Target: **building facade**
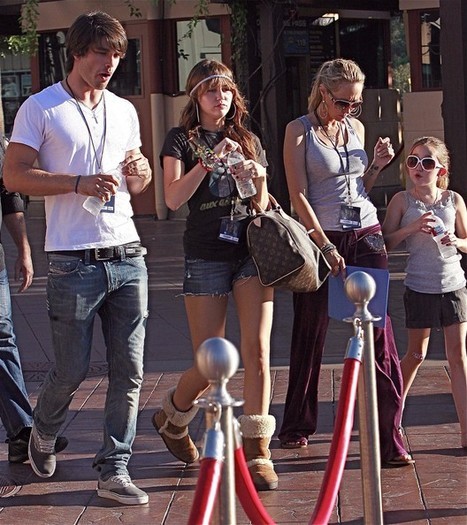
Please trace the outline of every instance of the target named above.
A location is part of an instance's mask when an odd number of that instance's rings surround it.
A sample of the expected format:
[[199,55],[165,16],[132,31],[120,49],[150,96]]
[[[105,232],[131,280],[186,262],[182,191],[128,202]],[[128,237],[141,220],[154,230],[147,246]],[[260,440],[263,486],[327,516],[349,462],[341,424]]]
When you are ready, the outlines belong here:
[[[134,103],[140,117],[144,152],[154,168],[154,182],[150,189],[133,203],[137,215],[154,215],[161,220],[172,217],[165,205],[159,154],[166,132],[177,123],[186,100],[184,86],[188,72],[197,61],[206,57],[216,58],[232,66],[250,105],[251,125],[265,146],[270,167],[271,189],[283,206],[288,208],[288,197],[282,161],[282,143],[286,123],[306,111],[308,95],[315,71],[323,61],[340,56],[356,60],[367,75],[362,118],[367,130],[366,142],[370,156],[377,136],[388,135],[400,152],[416,136],[429,133],[444,137],[443,102],[441,79],[440,36],[440,0],[308,0],[293,3],[268,0],[245,0],[247,26],[241,35],[246,41],[246,53],[237,61],[233,55],[232,44],[239,33],[232,30],[232,11],[236,9],[235,0],[211,2],[207,13],[193,26],[192,19],[196,3],[192,0],[163,1],[133,0],[131,8],[122,0],[105,0],[105,10],[123,23],[129,37],[129,50],[109,88]],[[7,135],[11,127],[15,112],[26,96],[64,78],[64,46],[66,30],[79,14],[101,8],[103,3],[95,0],[54,0],[39,2],[39,51],[35,57],[8,56],[0,60],[2,80],[2,101]],[[403,9],[411,63],[412,91],[401,96],[392,86],[390,21],[393,12]],[[401,155],[386,171],[372,196],[379,207],[384,207],[388,199],[401,185]],[[21,2],[0,0],[0,32],[11,31],[13,20],[17,21]],[[441,0],[454,3],[462,0]]]

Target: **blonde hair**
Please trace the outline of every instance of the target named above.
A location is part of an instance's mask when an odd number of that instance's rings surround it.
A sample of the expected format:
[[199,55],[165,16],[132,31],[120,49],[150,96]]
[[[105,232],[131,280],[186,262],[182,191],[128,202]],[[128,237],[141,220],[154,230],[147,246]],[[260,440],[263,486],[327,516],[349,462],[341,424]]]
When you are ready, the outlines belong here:
[[357,64],[351,60],[338,58],[323,63],[316,74],[308,100],[308,111],[311,113],[315,111],[323,100],[319,87],[322,85],[332,92],[338,88],[342,83],[364,83],[365,79],[365,75]]
[[415,140],[412,145],[410,151],[411,155],[417,146],[427,146],[443,167],[445,171],[444,173],[438,176],[436,186],[443,190],[448,189],[449,181],[450,158],[448,149],[445,143],[437,137],[429,136],[421,137]]

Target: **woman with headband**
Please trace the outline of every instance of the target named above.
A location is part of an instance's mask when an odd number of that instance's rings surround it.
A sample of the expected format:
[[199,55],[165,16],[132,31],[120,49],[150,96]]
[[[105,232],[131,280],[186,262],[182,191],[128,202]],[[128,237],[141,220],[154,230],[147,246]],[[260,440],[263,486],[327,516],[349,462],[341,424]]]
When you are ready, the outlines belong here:
[[[271,490],[277,487],[278,479],[270,459],[269,442],[275,430],[275,418],[268,414],[271,388],[269,367],[270,339],[273,315],[273,290],[260,284],[256,268],[248,252],[245,233],[251,198],[264,208],[268,205],[266,159],[260,140],[244,126],[248,115],[245,104],[229,68],[217,61],[203,60],[193,67],[187,79],[186,92],[190,97],[182,113],[179,127],[172,128],[167,135],[161,154],[164,176],[165,199],[168,207],[175,211],[187,202],[189,210],[184,238],[185,266],[183,293],[194,353],[207,338],[225,337],[228,298],[231,292],[237,311],[241,336],[240,351],[244,369],[244,414],[239,417],[245,454],[257,490]],[[193,365],[182,374],[177,386],[166,393],[160,410],[153,415],[153,423],[171,453],[185,463],[196,462],[199,453],[188,432],[188,426],[198,410],[194,403],[208,387],[208,382]],[[253,196],[241,200],[236,187],[238,182],[254,183]],[[229,160],[233,152],[242,155],[232,167]]]

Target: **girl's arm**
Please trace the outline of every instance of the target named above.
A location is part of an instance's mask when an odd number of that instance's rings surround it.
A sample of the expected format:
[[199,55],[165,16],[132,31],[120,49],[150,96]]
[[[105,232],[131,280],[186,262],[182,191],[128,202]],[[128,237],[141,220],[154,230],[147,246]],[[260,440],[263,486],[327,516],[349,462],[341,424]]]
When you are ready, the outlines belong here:
[[454,200],[456,208],[456,219],[455,223],[456,235],[455,242],[450,243],[455,245],[457,249],[464,253],[467,253],[467,211],[465,202],[461,195],[457,193],[454,193]]
[[165,200],[168,208],[174,211],[178,209],[190,199],[195,192],[206,175],[207,171],[198,162],[189,172],[185,174],[185,166],[182,161],[174,157],[164,155],[163,160],[164,188]]
[[404,227],[400,227],[402,217],[406,210],[406,205],[404,197],[404,192],[399,192],[393,197],[388,205],[385,218],[382,226],[382,230],[387,250],[390,251],[394,249],[404,241],[411,235],[418,232],[422,232],[427,234],[431,234],[430,217],[432,216],[431,212],[426,213],[416,220]]
[[269,195],[267,183],[267,175],[266,168],[260,164],[253,161],[255,166],[255,174],[253,177],[253,181],[257,190],[257,194],[252,197],[258,204],[262,209],[267,209],[269,202]]

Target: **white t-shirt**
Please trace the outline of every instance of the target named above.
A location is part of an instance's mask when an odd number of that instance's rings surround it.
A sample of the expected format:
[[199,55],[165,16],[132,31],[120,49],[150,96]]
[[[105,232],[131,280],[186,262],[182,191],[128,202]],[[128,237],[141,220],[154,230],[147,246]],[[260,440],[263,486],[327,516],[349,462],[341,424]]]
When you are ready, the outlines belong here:
[[[38,151],[38,163],[40,168],[53,173],[66,173],[85,176],[113,170],[125,159],[126,152],[141,146],[139,123],[135,108],[131,103],[106,90],[103,99],[94,111],[81,105],[79,111],[77,103],[64,89],[59,82],[31,96],[21,106],[16,117],[10,141],[24,144]],[[132,218],[133,212],[127,187],[124,179],[115,196],[114,206],[107,207],[111,212],[103,211],[96,217],[81,207],[86,196],[71,193],[53,196],[45,196],[46,228],[45,251],[75,250],[97,247],[113,246],[140,240]]]

